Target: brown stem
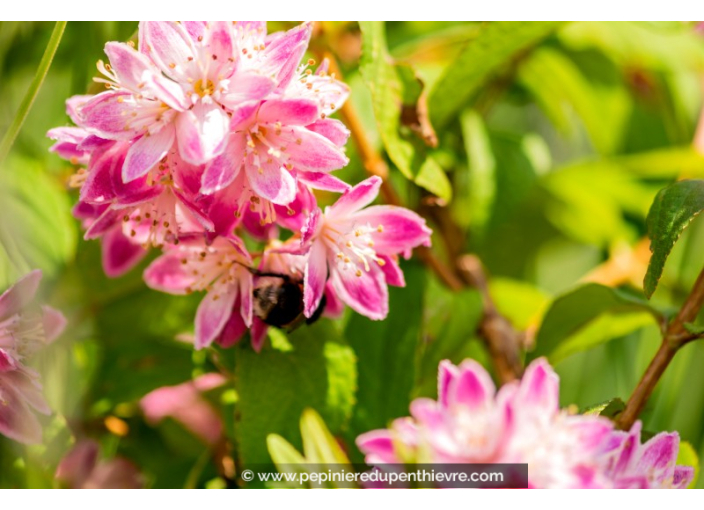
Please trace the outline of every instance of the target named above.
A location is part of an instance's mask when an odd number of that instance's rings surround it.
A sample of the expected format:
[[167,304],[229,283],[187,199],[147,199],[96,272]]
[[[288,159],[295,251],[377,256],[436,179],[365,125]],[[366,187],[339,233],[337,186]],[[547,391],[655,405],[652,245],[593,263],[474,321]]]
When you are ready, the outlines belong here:
[[519,378],[523,370],[518,348],[520,344],[519,339],[520,335],[506,318],[498,312],[489,291],[486,276],[480,260],[475,255],[462,255],[458,260],[457,265],[461,275],[467,284],[477,289],[482,296],[484,311],[484,316],[479,328],[480,335],[484,339],[497,371],[497,375],[503,384]]
[[[509,321],[498,312],[489,293],[481,263],[476,257],[469,255],[458,256],[453,249],[450,254],[450,260],[457,260],[455,267],[448,266],[428,247],[419,247],[416,251],[419,258],[452,290],[456,292],[468,286],[476,287],[482,295],[484,306],[484,316],[479,328],[479,333],[485,341],[496,368],[499,378],[502,383],[517,379],[522,373],[522,366],[519,354],[519,333],[515,331]],[[400,206],[402,202],[388,179],[388,167],[371,142],[352,102],[348,100],[339,111],[348,128],[368,173],[383,178],[381,191],[385,201],[390,204]],[[446,246],[461,249],[456,242],[457,234],[460,230],[448,215],[444,215],[439,232]],[[331,71],[339,79],[343,79],[336,61],[332,54],[327,53]]]
[[687,331],[685,324],[694,320],[704,304],[704,270],[701,271],[689,295],[677,315],[670,323],[663,336],[663,342],[642,377],[628,401],[624,410],[617,418],[617,426],[623,430],[630,430],[645,406],[655,387],[678,350],[685,344],[698,336]]

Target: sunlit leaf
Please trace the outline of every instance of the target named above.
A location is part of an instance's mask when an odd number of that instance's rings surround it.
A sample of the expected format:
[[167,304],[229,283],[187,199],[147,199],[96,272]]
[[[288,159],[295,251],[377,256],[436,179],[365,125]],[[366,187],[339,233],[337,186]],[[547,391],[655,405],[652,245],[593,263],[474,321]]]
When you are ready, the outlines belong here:
[[409,66],[396,67],[387,51],[384,21],[361,21],[360,25],[363,35],[362,61],[359,66],[372,95],[374,112],[384,146],[390,159],[406,178],[413,180],[417,184],[447,201],[451,199],[452,189],[445,173],[436,161],[428,154],[423,140],[412,132],[406,133],[402,124],[402,114],[404,106],[415,108],[415,104],[407,105],[406,101],[417,101],[420,96],[418,89],[418,82],[408,78]]
[[657,286],[663,271],[665,263],[673,247],[684,230],[690,223],[704,208],[704,180],[685,180],[673,184],[660,191],[652,204],[647,221],[652,255],[644,281],[644,290],[647,297],[651,297]]
[[500,69],[510,63],[513,58],[538,43],[559,27],[563,22],[501,22],[487,22],[477,35],[448,67],[444,75],[435,86],[430,96],[431,119],[436,128],[443,127],[455,113],[461,110],[476,91]]
[[[582,338],[574,345],[569,344],[571,337],[579,332],[583,328],[606,312],[617,313],[647,312],[660,324],[663,320],[661,314],[653,308],[644,300],[619,289],[615,289],[598,284],[590,283],[579,287],[557,298],[546,313],[536,338],[536,348],[530,353],[531,357],[560,355],[562,357],[572,352],[594,345],[593,339],[589,336]],[[637,325],[643,326],[640,314],[636,314],[635,320]],[[633,329],[629,323],[627,332]],[[619,330],[618,334],[624,334],[623,330]]]

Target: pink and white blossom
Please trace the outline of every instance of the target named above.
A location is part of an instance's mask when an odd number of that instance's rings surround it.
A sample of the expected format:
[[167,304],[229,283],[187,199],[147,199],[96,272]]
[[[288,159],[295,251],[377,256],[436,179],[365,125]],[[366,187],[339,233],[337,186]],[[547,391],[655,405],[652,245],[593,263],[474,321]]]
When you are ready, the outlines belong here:
[[458,367],[444,360],[439,366],[438,401],[425,398],[416,399],[411,404],[411,417],[396,419],[389,429],[372,431],[358,437],[357,443],[369,464],[402,463],[528,463],[528,480],[530,488],[599,488],[648,487],[677,488],[686,487],[693,477],[692,467],[676,466],[679,439],[676,433],[663,433],[640,445],[640,423],[629,433],[614,431],[612,422],[602,417],[576,414],[559,408],[559,378],[544,359],[538,359],[529,365],[521,381],[507,384],[497,391],[489,375],[483,367],[473,360],[465,360]]
[[247,328],[252,325],[252,274],[249,269],[253,266],[250,256],[241,240],[235,236],[217,238],[209,244],[203,236],[195,236],[176,245],[165,246],[164,254],[151,263],[144,273],[144,278],[148,286],[154,289],[173,294],[187,294],[204,290],[206,294],[197,311],[195,322],[195,347],[200,349],[208,346],[222,334],[233,314],[237,314]]
[[313,212],[302,232],[302,245],[309,255],[305,270],[304,289],[305,314],[309,318],[318,307],[328,280],[337,297],[354,310],[374,320],[384,319],[388,312],[388,294],[387,285],[404,286],[405,282],[397,261],[398,254],[409,256],[413,247],[430,245],[430,230],[420,216],[405,208],[387,205],[367,206],[377,197],[382,180],[377,177],[371,177],[347,191],[331,206],[326,208],[324,213],[319,209]]

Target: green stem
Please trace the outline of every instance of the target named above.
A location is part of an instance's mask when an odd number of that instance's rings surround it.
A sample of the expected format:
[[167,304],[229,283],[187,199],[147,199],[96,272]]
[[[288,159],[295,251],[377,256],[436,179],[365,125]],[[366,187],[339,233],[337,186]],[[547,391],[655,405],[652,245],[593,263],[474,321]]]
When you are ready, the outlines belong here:
[[57,21],[36,73],[25,95],[18,111],[12,123],[3,137],[0,143],[0,166],[4,162],[33,104],[50,67],[53,59],[62,37],[67,21]]

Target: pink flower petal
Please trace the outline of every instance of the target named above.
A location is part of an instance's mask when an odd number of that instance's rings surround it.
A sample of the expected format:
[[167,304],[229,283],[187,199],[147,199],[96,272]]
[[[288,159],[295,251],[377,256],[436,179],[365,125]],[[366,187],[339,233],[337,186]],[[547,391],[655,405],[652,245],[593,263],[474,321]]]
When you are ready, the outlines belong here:
[[401,287],[405,287],[406,284],[404,276],[395,258],[385,255],[377,254],[380,259],[384,261],[384,263],[381,267],[383,273],[387,284],[392,286]]
[[404,253],[412,248],[422,245],[430,245],[431,230],[427,227],[424,219],[412,211],[405,208],[387,205],[369,207],[355,214],[355,219],[362,224],[368,224],[375,228],[382,226],[382,232],[373,231],[371,235],[374,242],[374,249],[380,254],[390,255]]
[[59,311],[49,306],[45,305],[42,308],[42,320],[45,336],[46,343],[52,343],[64,330],[67,324],[67,321],[64,315]]
[[147,57],[125,43],[113,42],[108,42],[105,46],[105,52],[110,60],[110,64],[121,86],[136,92],[140,89],[140,85],[144,87],[144,72],[150,73],[154,71],[154,67]]
[[4,404],[0,406],[0,433],[14,440],[22,443],[33,444],[41,443],[42,439],[42,429],[38,420],[34,414],[29,408],[24,398],[13,385],[10,384],[6,375],[0,375],[0,401]]
[[253,73],[236,73],[230,82],[226,90],[221,96],[219,101],[229,108],[234,109],[238,107],[245,102],[255,101],[255,105],[262,99],[266,97],[275,87],[275,82],[268,77]]
[[326,248],[322,242],[315,242],[311,247],[305,267],[304,278],[304,316],[311,317],[316,311],[324,293],[328,272]]
[[260,166],[258,167],[250,160],[245,164],[245,168],[248,181],[253,191],[261,197],[279,205],[287,205],[295,199],[297,189],[295,180],[288,170],[284,169],[276,160],[268,161],[260,161]]
[[[240,341],[247,330],[247,326],[239,313],[232,313],[219,336],[216,340],[219,345],[224,348],[232,347]],[[237,308],[238,303],[236,300],[235,304],[235,308]]]
[[349,137],[350,133],[349,129],[340,121],[336,119],[324,118],[326,119],[320,119],[305,127],[309,130],[325,137],[339,147],[343,147],[346,143]]
[[184,160],[195,165],[205,164],[221,154],[224,150],[229,132],[230,117],[218,105],[200,102],[190,110],[179,114],[176,122],[178,143],[181,156]]
[[293,78],[296,72],[298,65],[306,50],[312,31],[312,23],[306,22],[273,39],[267,46],[263,56],[267,64],[265,74],[276,73],[278,84],[278,88],[282,90],[286,87]]
[[105,273],[109,278],[115,278],[123,275],[134,267],[146,256],[147,252],[143,247],[132,242],[129,238],[125,236],[120,228],[116,228],[106,233],[102,240],[102,266]]
[[121,223],[124,214],[119,210],[111,208],[107,208],[91,225],[84,234],[84,239],[87,240],[96,239],[102,236]]
[[552,368],[544,358],[539,358],[531,363],[527,368],[521,381],[520,386],[518,400],[522,406],[528,407],[532,407],[535,412],[553,413],[558,409],[559,403],[559,378]]
[[343,218],[363,208],[370,203],[377,197],[382,181],[380,177],[374,176],[363,181],[352,188],[338,199],[336,203],[331,206],[327,214],[331,217]]
[[303,127],[295,126],[282,130],[280,135],[276,136],[270,132],[266,137],[275,147],[284,146],[289,157],[289,161],[298,169],[306,171],[321,172],[327,172],[344,167],[349,161],[342,150],[326,138]]
[[272,124],[279,123],[283,125],[287,125],[304,126],[312,123],[318,118],[318,107],[316,102],[306,99],[297,99],[272,99],[264,102],[259,110],[258,117],[258,122]]
[[226,187],[231,184],[240,170],[244,161],[245,138],[237,134],[231,135],[224,153],[216,158],[206,166],[202,176],[202,180],[201,193],[208,194],[212,194]]
[[212,290],[208,292],[201,302],[198,308],[195,321],[195,345],[196,349],[201,349],[210,345],[221,333],[230,316],[233,312],[233,307],[237,294],[234,288],[229,288],[222,292],[219,290]]
[[343,181],[329,174],[322,172],[312,172],[298,171],[296,174],[299,180],[307,184],[312,188],[327,191],[342,193],[350,189],[350,185]]
[[189,288],[194,284],[195,280],[192,274],[187,273],[183,268],[182,261],[177,252],[167,252],[156,259],[146,268],[143,275],[145,282],[150,288],[171,294],[182,295],[187,294]]
[[128,151],[122,171],[122,176],[125,183],[130,182],[145,175],[163,158],[167,155],[173,144],[175,139],[174,129],[170,125],[164,127],[157,133],[151,135],[147,133],[134,143]]
[[352,269],[341,271],[336,268],[332,269],[330,277],[334,289],[342,301],[355,311],[373,320],[382,320],[388,315],[388,291],[383,274],[377,265],[372,264],[369,271],[361,270],[360,276]]
[[450,398],[451,404],[453,403],[465,406],[470,409],[477,409],[486,406],[493,400],[496,390],[495,386],[489,375],[486,371],[480,364],[473,360],[464,360],[460,366],[460,373],[451,388]]
[[[97,95],[82,105],[79,111],[82,121],[82,126],[103,138],[113,140],[129,140],[139,135],[141,130],[132,128],[129,123],[133,112],[137,112],[139,107],[130,101],[131,94],[127,92],[118,92],[108,91]],[[156,114],[153,114],[153,122],[156,122]]]
[[41,270],[34,270],[20,278],[17,282],[4,292],[0,297],[0,322],[18,313],[32,301],[38,289],[42,276]]
[[253,318],[252,326],[250,332],[252,346],[255,352],[259,353],[264,345],[267,335],[268,328],[267,324],[262,321],[257,317]]
[[449,391],[450,386],[457,377],[459,377],[459,369],[448,360],[444,360],[439,363],[438,380],[438,402],[442,405],[446,407],[449,405],[450,399],[450,395]]
[[148,55],[166,76],[178,82],[186,81],[190,77],[197,79],[198,73],[196,59],[197,55],[193,43],[185,29],[177,23],[168,21],[142,21],[140,25],[140,50]]

